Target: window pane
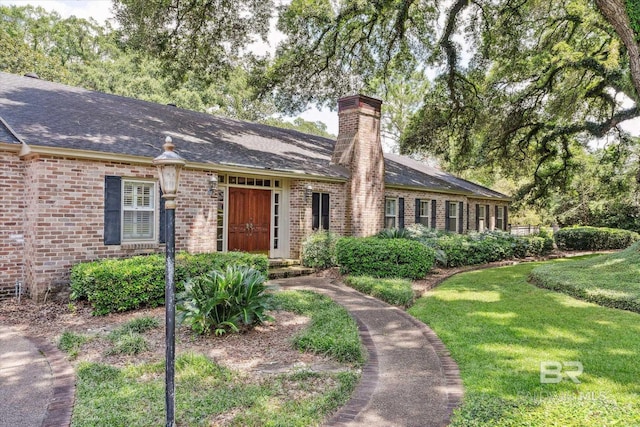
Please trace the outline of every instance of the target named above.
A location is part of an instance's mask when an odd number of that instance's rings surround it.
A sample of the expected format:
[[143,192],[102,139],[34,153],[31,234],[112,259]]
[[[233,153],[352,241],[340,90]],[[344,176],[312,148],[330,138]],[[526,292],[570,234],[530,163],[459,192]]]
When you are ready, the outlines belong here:
[[[420,204],[420,217],[428,217],[429,215],[429,211],[428,213],[429,207],[429,202],[427,201],[421,201]],[[422,223],[422,218],[421,221]]]
[[385,220],[385,228],[391,229],[392,228],[396,228],[396,218],[394,217],[386,217]]
[[395,216],[396,214],[396,200],[392,199],[387,199],[386,202],[386,215],[389,216]]

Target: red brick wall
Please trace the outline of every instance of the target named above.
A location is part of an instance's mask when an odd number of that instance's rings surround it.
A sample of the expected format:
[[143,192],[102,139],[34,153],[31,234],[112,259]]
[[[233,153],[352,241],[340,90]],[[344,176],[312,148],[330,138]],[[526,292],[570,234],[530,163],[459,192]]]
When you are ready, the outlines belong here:
[[330,196],[330,206],[329,210],[330,218],[330,222],[329,226],[331,231],[339,235],[345,235],[345,197],[346,189],[344,183],[333,183],[305,180],[292,180],[290,188],[290,256],[293,258],[299,258],[301,254],[301,246],[306,237],[313,232],[312,227],[312,207],[311,198],[305,200],[304,193],[309,184],[312,188],[312,192],[328,193]]
[[22,269],[23,254],[24,250],[22,238],[24,237],[23,233],[25,200],[24,186],[25,182],[24,175],[24,165],[14,153],[0,152],[0,168],[2,175],[0,182],[0,192],[2,199],[0,206],[0,298],[7,297],[15,295],[15,288],[16,282],[23,282]]
[[[36,157],[23,162],[24,174],[24,185],[21,196],[24,201],[25,271],[25,282],[33,299],[42,300],[49,289],[68,285],[70,267],[79,262],[111,257],[123,257],[164,251],[164,246],[156,243],[105,245],[103,241],[104,219],[104,177],[108,175],[157,181],[156,167],[60,158]],[[216,199],[207,195],[208,174],[204,172],[187,170],[182,173],[176,213],[176,250],[187,250],[191,252],[215,251],[216,242],[215,237],[216,224],[215,205]],[[3,286],[8,281],[2,278]]]

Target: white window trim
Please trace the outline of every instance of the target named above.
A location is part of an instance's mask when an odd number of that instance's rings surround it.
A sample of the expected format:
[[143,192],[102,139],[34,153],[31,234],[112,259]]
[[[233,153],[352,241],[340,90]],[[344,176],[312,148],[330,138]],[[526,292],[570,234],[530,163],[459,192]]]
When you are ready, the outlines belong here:
[[[387,218],[394,218],[394,227],[391,228],[398,228],[398,199],[396,198],[392,198],[388,197],[386,198],[385,199],[385,228],[389,228],[387,226]],[[389,208],[388,202],[393,202],[394,209],[394,213],[390,215],[389,211],[388,206]]]
[[504,207],[502,206],[498,206],[496,218],[496,229],[503,230],[504,230]]
[[[458,232],[458,218],[459,220],[458,212],[458,208],[459,202],[455,201],[449,201],[449,215],[447,219],[449,227],[449,231]],[[451,229],[451,219],[455,219],[455,225],[453,229]]]
[[[431,219],[431,204],[432,206],[431,200],[420,200],[420,205],[419,207],[420,211],[419,213],[420,223],[428,227],[430,227]],[[423,211],[422,206],[426,204],[426,212],[423,216]],[[422,223],[422,218],[426,218],[426,224]]]
[[488,228],[486,223],[485,225],[486,219],[486,205],[479,205],[478,208],[478,232],[483,232],[487,230]]
[[[158,219],[159,211],[159,203],[157,191],[157,183],[154,181],[122,178],[121,183],[121,192],[122,194],[120,202],[121,206],[121,242],[124,244],[142,242],[157,242],[158,238],[158,229],[159,223]],[[152,236],[148,238],[132,238],[125,236],[125,212],[152,212],[151,226]],[[125,186],[130,183],[151,185],[151,190],[150,195],[151,199],[151,207],[148,208],[130,207],[125,206],[124,200],[125,194]]]

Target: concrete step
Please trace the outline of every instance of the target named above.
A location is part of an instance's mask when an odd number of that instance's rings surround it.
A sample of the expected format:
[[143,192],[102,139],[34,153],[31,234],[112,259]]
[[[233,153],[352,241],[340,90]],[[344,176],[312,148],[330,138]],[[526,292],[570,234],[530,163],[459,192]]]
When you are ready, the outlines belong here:
[[269,260],[269,267],[270,269],[275,268],[282,268],[292,266],[300,266],[301,264],[300,260],[298,259],[273,258]]
[[295,277],[313,274],[315,271],[314,269],[300,266],[292,266],[273,268],[269,268],[268,278],[271,280],[275,279],[279,279],[291,277]]

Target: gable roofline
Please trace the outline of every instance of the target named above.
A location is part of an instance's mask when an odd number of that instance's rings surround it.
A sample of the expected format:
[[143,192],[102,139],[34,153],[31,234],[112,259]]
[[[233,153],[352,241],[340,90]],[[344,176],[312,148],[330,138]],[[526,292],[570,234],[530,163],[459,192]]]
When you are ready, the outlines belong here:
[[[35,155],[70,158],[93,161],[106,162],[118,162],[148,166],[155,166],[151,157],[109,153],[105,152],[44,146],[21,144],[22,145],[0,143],[0,150],[16,152],[22,158]],[[221,163],[208,163],[187,161],[185,169],[208,171],[219,173],[239,173],[253,175],[274,176],[285,178],[300,178],[328,182],[345,182],[346,179],[313,174],[303,171],[295,171],[265,168],[258,168],[248,165]],[[161,154],[160,148],[157,154]]]

